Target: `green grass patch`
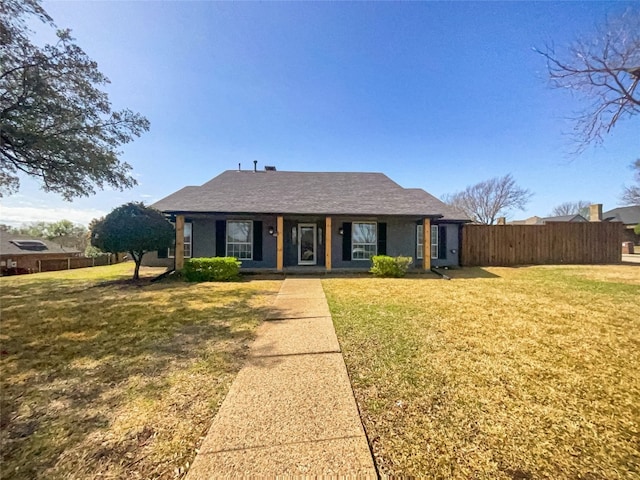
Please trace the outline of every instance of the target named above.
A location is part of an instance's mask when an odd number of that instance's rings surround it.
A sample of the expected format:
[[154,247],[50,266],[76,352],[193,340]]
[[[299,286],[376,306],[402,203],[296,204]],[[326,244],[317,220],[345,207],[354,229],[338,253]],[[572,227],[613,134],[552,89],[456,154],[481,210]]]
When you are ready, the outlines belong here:
[[205,434],[236,373],[242,365],[249,343],[280,285],[281,281],[259,280],[230,284],[195,284],[172,281],[150,283],[149,278],[163,270],[142,268],[140,282],[131,281],[133,263],[112,266],[0,278],[2,321],[0,333],[1,369],[0,439],[2,443],[0,478],[26,479],[99,478],[177,478],[192,459],[201,437]]
[[382,474],[426,478],[484,479],[585,478],[627,479],[640,477],[640,317],[637,312],[640,296],[640,268],[633,266],[546,267],[465,269],[449,271],[453,281],[426,279],[327,279],[323,282],[367,434],[379,468]]

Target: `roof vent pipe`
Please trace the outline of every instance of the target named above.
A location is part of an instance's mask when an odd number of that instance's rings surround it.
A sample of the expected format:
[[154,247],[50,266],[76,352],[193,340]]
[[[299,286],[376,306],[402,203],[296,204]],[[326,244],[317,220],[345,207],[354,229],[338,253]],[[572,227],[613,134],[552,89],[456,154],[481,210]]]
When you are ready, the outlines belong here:
[[241,163],[238,163],[238,172],[242,171],[241,170]]
[[254,172],[257,172],[257,165],[258,161],[256,160],[253,161],[254,165]]

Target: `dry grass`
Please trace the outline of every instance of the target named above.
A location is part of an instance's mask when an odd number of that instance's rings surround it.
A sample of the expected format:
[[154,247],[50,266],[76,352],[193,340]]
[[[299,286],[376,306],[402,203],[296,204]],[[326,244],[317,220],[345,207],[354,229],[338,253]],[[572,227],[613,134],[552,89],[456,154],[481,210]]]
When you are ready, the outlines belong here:
[[[2,310],[0,337],[2,377],[0,436],[2,443],[1,478],[27,479],[46,478],[175,478],[182,475],[242,363],[248,344],[281,282],[257,280],[230,284],[163,282],[152,284],[144,280],[136,284],[129,281],[134,267],[128,264],[0,279]],[[158,270],[142,269],[142,275],[158,274]]]
[[640,477],[640,270],[638,266],[493,268],[451,271],[452,281],[429,279],[327,279],[323,283],[372,449],[382,474],[431,478],[482,479],[628,479]]

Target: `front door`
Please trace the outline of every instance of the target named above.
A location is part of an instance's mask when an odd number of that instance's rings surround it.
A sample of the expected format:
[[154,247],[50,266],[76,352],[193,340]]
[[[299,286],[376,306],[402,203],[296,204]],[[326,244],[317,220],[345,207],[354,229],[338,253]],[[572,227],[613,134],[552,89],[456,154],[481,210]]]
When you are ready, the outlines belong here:
[[317,265],[317,226],[314,224],[298,224],[298,265]]

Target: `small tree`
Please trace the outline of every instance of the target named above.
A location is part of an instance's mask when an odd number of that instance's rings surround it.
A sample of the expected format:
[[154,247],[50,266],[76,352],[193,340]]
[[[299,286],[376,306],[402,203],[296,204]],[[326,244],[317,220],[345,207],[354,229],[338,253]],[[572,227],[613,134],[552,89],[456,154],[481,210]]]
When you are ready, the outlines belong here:
[[164,217],[162,213],[141,203],[132,202],[123,205],[115,209],[105,217],[91,223],[91,244],[103,251],[112,253],[129,252],[135,263],[134,280],[139,279],[139,270],[143,255],[147,252],[171,247],[174,237],[174,229],[170,222]]
[[496,177],[468,187],[464,191],[445,195],[444,202],[462,211],[475,222],[490,225],[494,224],[496,219],[514,208],[523,209],[533,194],[529,190],[519,187],[511,175],[507,174],[503,177]]
[[575,202],[565,202],[553,208],[551,215],[554,216],[581,215],[588,219],[589,215],[589,208],[592,202],[580,200]]

